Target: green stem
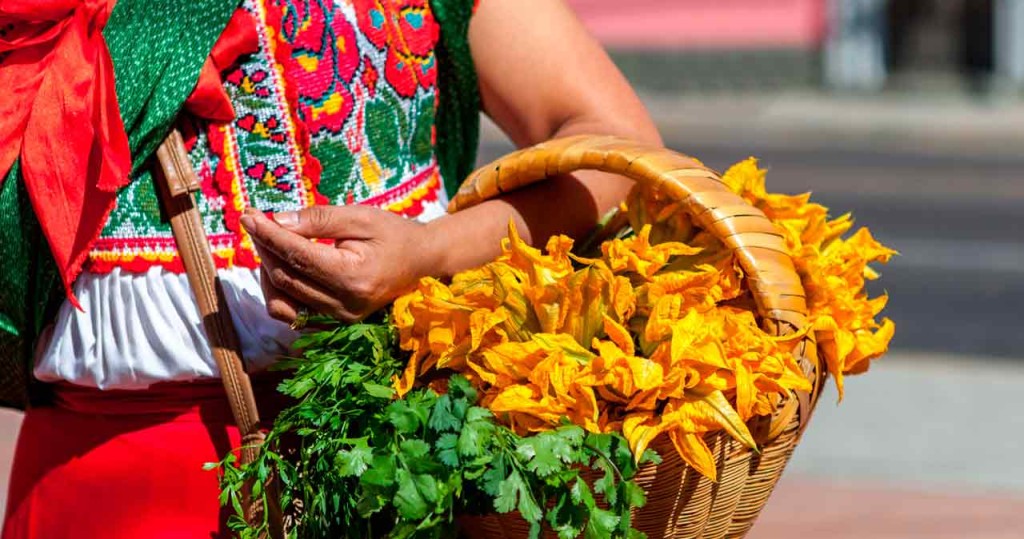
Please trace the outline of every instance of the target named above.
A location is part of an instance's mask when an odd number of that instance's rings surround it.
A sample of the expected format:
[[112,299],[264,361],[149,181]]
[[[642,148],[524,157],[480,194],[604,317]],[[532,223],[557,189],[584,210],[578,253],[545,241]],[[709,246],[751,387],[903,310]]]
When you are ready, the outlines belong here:
[[620,481],[625,481],[624,475],[622,473],[616,465],[611,459],[598,449],[584,441],[583,446],[584,447],[590,450],[594,453],[600,458],[610,465],[613,470]]

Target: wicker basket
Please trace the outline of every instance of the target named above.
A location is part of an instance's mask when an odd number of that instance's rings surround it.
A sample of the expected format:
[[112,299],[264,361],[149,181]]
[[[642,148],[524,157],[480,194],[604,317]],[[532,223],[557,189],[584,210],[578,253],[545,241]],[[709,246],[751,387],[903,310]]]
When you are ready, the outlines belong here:
[[[626,175],[636,181],[639,188],[679,201],[697,226],[709,231],[735,252],[756,301],[764,330],[782,336],[804,327],[807,311],[803,288],[781,236],[764,214],[730,191],[715,172],[678,153],[613,137],[582,136],[555,140],[508,155],[474,172],[452,200],[450,211],[465,208],[547,177],[589,169]],[[722,431],[709,434],[705,439],[716,457],[718,482],[712,482],[684,463],[664,434],[651,444],[663,458],[662,464],[642,467],[637,480],[647,494],[647,505],[634,513],[634,526],[652,538],[705,538],[744,537],[768,499],[811,415],[827,373],[818,363],[816,344],[810,331],[798,349],[799,359],[814,388],[810,394],[792,394],[773,416],[755,418],[749,425],[761,452],[751,451]],[[465,538],[526,538],[528,526],[517,514],[496,514],[478,517],[464,517],[460,523]]]

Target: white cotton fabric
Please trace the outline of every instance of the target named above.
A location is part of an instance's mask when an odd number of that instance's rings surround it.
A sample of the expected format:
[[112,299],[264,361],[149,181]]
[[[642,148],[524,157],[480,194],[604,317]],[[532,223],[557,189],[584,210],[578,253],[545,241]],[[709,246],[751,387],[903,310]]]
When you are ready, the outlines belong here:
[[[73,287],[83,310],[78,310],[66,301],[60,308],[50,341],[43,344],[34,371],[36,378],[46,382],[63,381],[103,389],[141,389],[160,381],[185,381],[219,376],[187,276],[155,267],[138,274],[115,269],[109,274],[82,273]],[[262,369],[287,352],[298,333],[268,315],[259,280],[259,271],[236,267],[218,271],[230,311],[242,345],[242,355],[250,371]]]
[[[133,273],[116,268],[109,274],[82,273],[75,282],[74,291],[83,309],[79,310],[66,301],[60,308],[50,340],[41,344],[34,371],[35,378],[47,382],[61,381],[102,389],[143,389],[155,383],[170,381],[188,381],[219,376],[187,277],[155,266],[144,273]],[[287,353],[298,333],[268,315],[259,280],[259,270],[236,267],[218,271],[230,311],[242,345],[242,355],[249,372],[260,371]],[[427,202],[417,220],[425,222],[444,215],[448,199],[442,188],[438,200]]]

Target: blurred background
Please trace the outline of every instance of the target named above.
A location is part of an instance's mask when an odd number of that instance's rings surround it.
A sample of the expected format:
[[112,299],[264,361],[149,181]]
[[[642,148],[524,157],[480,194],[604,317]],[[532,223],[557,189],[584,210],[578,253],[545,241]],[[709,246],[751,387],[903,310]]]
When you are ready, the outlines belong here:
[[[849,538],[1007,538],[1024,536],[1024,468],[1018,457],[1024,447],[1024,244],[1024,221],[1024,0],[568,0],[645,99],[669,147],[696,156],[719,170],[752,154],[769,168],[769,189],[792,193],[808,191],[838,214],[847,211],[903,255],[883,269],[873,293],[890,292],[888,315],[898,323],[892,350],[868,374],[848,379],[846,399],[838,406],[834,390],[824,394],[813,423],[750,538],[758,539],[806,537]],[[18,421],[17,415],[0,410],[0,482],[3,486]],[[481,161],[488,161],[512,147],[489,123],[483,131]]]
[[[871,292],[891,295],[886,314],[898,324],[891,352],[862,376],[849,378],[843,403],[830,388],[751,538],[1024,538],[1024,467],[1018,457],[1024,449],[1024,214],[1024,0],[568,0],[644,98],[669,147],[695,156],[719,170],[753,154],[769,169],[768,189],[792,193],[809,191],[837,215],[848,211],[902,255],[883,268]],[[487,161],[513,148],[493,126],[485,126],[480,160]]]

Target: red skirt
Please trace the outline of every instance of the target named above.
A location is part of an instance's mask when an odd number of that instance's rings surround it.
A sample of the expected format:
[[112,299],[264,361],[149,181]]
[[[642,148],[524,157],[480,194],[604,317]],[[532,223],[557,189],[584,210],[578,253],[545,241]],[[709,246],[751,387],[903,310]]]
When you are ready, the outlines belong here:
[[[229,511],[220,507],[218,472],[202,470],[205,463],[219,461],[240,442],[220,380],[198,382],[159,384],[143,391],[104,391],[67,385],[57,385],[55,405],[27,410],[18,439],[11,476],[2,539],[58,539],[213,538],[230,536],[225,524]],[[253,381],[258,394],[270,397],[261,401],[261,412],[280,410],[283,400],[274,390],[275,380]]]

